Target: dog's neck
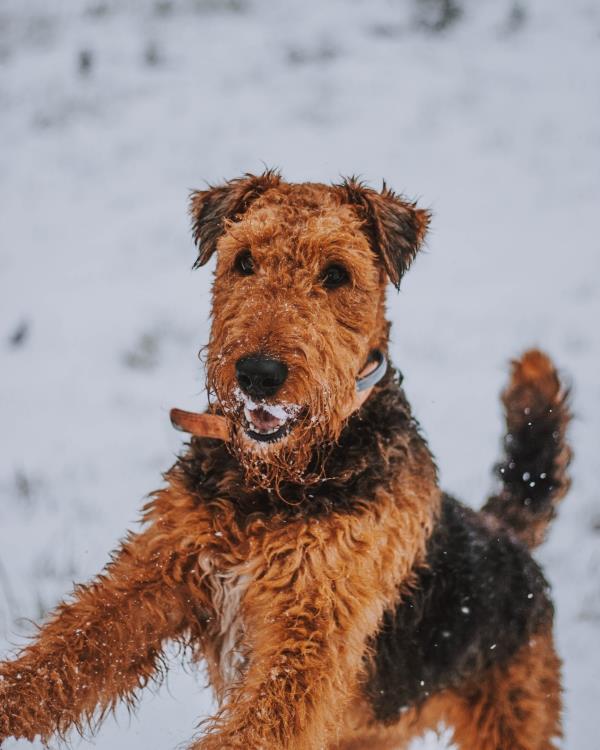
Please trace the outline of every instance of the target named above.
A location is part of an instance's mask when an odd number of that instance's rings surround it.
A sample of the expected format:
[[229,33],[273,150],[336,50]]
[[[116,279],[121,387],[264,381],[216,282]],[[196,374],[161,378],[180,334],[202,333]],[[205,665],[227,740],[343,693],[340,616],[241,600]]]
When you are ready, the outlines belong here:
[[[242,467],[223,441],[193,437],[188,452],[180,458],[178,464],[188,489],[201,503],[229,496],[243,515],[265,512],[272,513],[276,509],[289,513],[314,514],[355,509],[358,504],[373,498],[378,487],[389,488],[403,473],[409,463],[419,462],[435,483],[436,472],[433,460],[414,420],[400,384],[401,380],[397,372],[390,369],[361,408],[350,417],[337,443],[315,450],[313,460],[307,470],[307,482],[282,482],[275,492],[246,485]],[[318,477],[318,481],[309,481],[311,477]]]

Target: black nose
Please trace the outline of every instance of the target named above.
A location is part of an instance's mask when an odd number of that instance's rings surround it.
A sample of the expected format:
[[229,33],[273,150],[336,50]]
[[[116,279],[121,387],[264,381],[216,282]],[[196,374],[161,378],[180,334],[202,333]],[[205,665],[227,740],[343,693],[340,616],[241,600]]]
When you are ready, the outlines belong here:
[[259,355],[251,355],[239,359],[236,364],[236,376],[241,389],[248,395],[254,398],[262,399],[274,395],[286,380],[288,369],[284,362],[274,359]]

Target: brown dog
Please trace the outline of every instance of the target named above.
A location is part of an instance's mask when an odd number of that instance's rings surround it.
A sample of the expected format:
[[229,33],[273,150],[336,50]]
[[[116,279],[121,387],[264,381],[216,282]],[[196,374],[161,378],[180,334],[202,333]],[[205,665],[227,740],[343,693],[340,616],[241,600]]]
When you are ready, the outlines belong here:
[[0,664],[0,737],[45,738],[96,723],[121,700],[133,703],[139,690],[161,673],[163,648],[168,640],[182,641],[197,659],[204,659],[221,708],[192,747],[198,750],[217,748],[316,750],[323,748],[399,748],[426,728],[444,722],[454,730],[455,741],[466,750],[549,750],[560,733],[560,667],[552,645],[552,610],[543,576],[526,549],[539,543],[568,485],[565,433],[569,418],[565,394],[549,359],[533,350],[514,363],[511,381],[504,395],[508,426],[505,460],[498,466],[503,488],[479,514],[467,509],[438,489],[435,464],[408,406],[397,374],[385,369],[389,325],[384,316],[387,278],[397,286],[418,250],[428,225],[429,214],[385,188],[379,193],[351,179],[339,185],[289,184],[270,171],[192,194],[191,209],[201,265],[217,252],[211,337],[207,352],[211,412],[225,418],[229,441],[197,437],[167,475],[167,484],[144,509],[144,530],[128,536],[100,577],[75,591],[73,601],[61,604],[32,643],[13,661]]

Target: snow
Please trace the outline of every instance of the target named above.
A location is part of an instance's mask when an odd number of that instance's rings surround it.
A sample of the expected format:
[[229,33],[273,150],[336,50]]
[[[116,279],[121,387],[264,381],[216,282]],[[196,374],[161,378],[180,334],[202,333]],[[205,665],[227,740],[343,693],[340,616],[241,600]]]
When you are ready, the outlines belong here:
[[[168,410],[174,405],[197,410],[204,404],[202,368],[195,354],[208,337],[209,270],[190,272],[194,256],[185,213],[188,189],[276,164],[290,180],[333,180],[354,172],[417,196],[436,213],[427,249],[406,278],[400,296],[390,290],[393,357],[404,373],[406,388],[439,461],[444,486],[477,507],[492,487],[489,469],[497,455],[501,424],[498,396],[510,358],[530,344],[548,348],[574,385],[574,486],[539,557],[555,590],[558,646],[565,663],[567,750],[596,748],[600,614],[600,515],[597,462],[600,416],[599,354],[600,262],[597,216],[600,194],[600,6],[593,0],[463,0],[463,15],[439,34],[429,29],[433,4],[408,0],[278,0],[55,0],[3,0],[0,10],[0,406],[0,641],[7,650],[23,642],[31,626],[77,582],[97,573],[184,440],[169,425]],[[168,685],[144,696],[138,715],[107,720],[94,742],[97,748],[144,750],[181,746],[211,708],[202,677],[182,671],[175,659]],[[428,736],[414,748],[445,748],[448,741]],[[9,750],[30,745],[8,742]]]
[[300,409],[300,405],[284,402],[275,404],[271,404],[261,401],[255,402],[251,397],[244,393],[238,387],[234,391],[234,396],[236,400],[244,405],[244,410],[250,412],[260,409],[276,419],[283,421],[293,416],[297,415]]

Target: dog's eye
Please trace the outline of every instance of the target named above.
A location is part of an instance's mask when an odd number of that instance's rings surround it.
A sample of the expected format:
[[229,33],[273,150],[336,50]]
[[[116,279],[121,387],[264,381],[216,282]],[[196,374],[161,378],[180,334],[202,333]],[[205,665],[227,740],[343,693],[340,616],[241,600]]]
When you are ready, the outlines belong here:
[[334,289],[346,284],[349,280],[349,275],[346,269],[341,264],[330,264],[324,271],[322,275],[322,284],[328,289]]
[[254,262],[251,254],[249,250],[243,250],[236,256],[234,264],[235,270],[243,276],[248,276],[254,274]]

